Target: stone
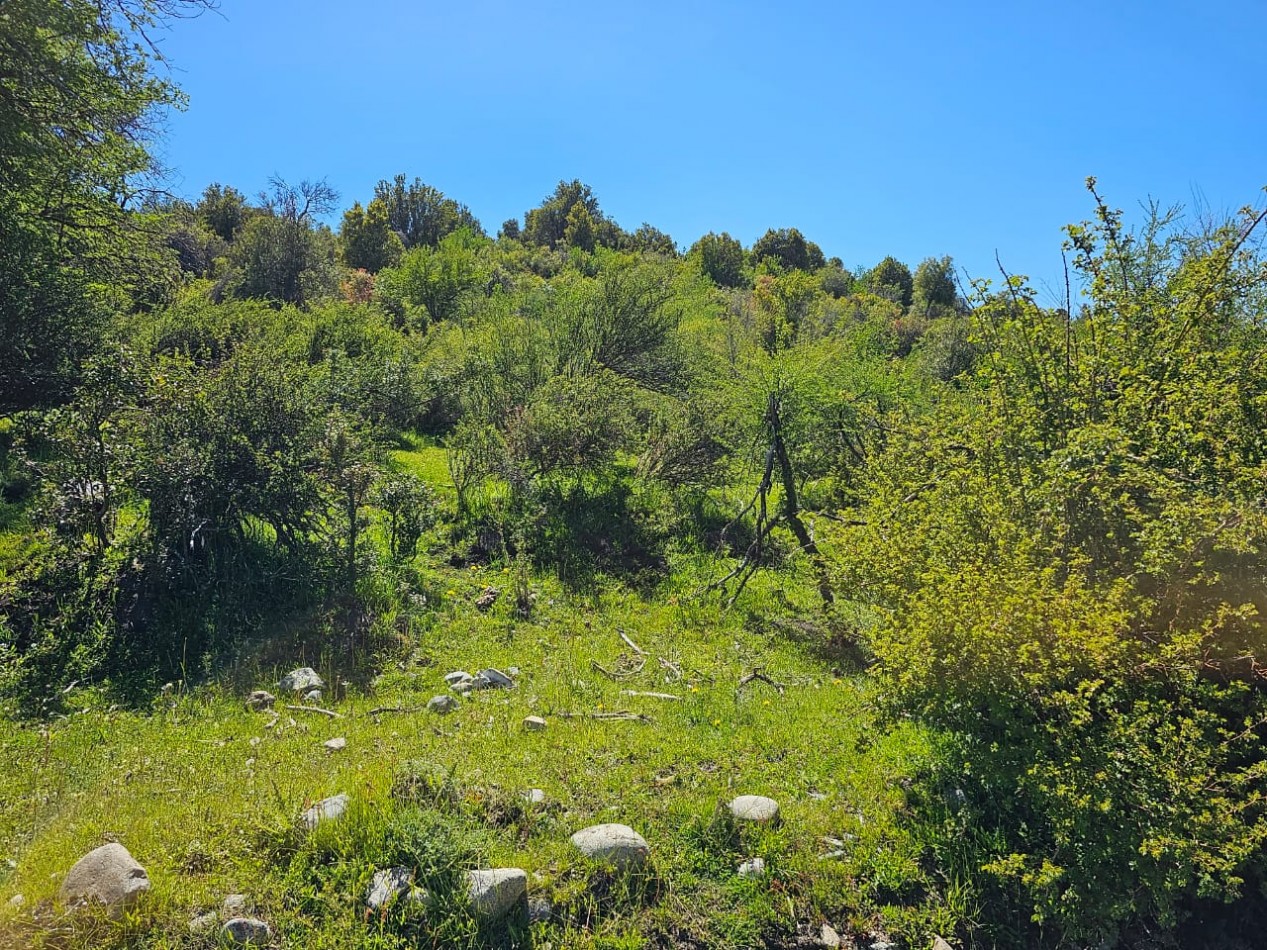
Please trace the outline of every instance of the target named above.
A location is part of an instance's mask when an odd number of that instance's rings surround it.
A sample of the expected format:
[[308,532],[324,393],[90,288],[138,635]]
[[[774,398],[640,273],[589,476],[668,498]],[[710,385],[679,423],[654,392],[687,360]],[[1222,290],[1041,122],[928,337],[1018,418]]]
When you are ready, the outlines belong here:
[[738,820],[762,823],[778,821],[779,813],[779,804],[774,800],[763,796],[751,795],[743,795],[732,800],[729,807],[733,817]]
[[520,868],[473,870],[467,873],[469,901],[475,916],[485,920],[495,920],[505,916],[527,893],[527,873]]
[[427,704],[427,709],[432,712],[442,715],[446,715],[457,709],[459,704],[453,697],[441,694],[433,697]]
[[271,709],[276,700],[275,696],[263,690],[256,690],[250,693],[246,701],[246,708],[251,711],[263,711]]
[[532,788],[522,792],[522,797],[531,804],[542,804],[546,801],[546,796],[543,790],[539,788]]
[[460,682],[472,680],[473,678],[470,673],[463,671],[456,671],[448,673],[444,677],[444,682],[449,685],[452,686]]
[[620,823],[608,823],[588,827],[572,835],[570,839],[571,843],[587,857],[593,860],[619,868],[637,867],[643,864],[649,855],[649,846],[645,839],[631,828]]
[[479,672],[476,677],[477,680],[483,679],[491,688],[511,688],[515,685],[512,679],[504,673],[494,668],[489,668]]
[[320,689],[325,686],[324,682],[318,674],[309,666],[296,669],[285,675],[279,683],[279,688],[286,692],[305,693],[314,689]]
[[320,703],[323,697],[323,692],[319,689],[313,689],[304,694],[303,699],[305,703],[315,704],[316,703]]
[[314,830],[321,822],[337,819],[345,812],[349,802],[349,797],[345,792],[321,801],[304,811],[301,817],[301,825],[308,830]]
[[820,929],[819,945],[828,948],[840,948],[842,944],[841,938],[836,930],[829,923],[824,923]]
[[531,731],[542,731],[547,727],[547,723],[544,718],[536,716],[528,716],[523,721],[524,728]]
[[235,945],[265,945],[271,938],[271,929],[268,924],[259,919],[246,917],[235,917],[225,923],[220,932],[222,941]]
[[870,945],[870,950],[896,950],[896,943],[886,934],[878,931],[869,933]]
[[15,893],[8,901],[8,905],[15,910],[21,910],[25,905],[26,900],[23,894],[19,893]]
[[949,943],[939,935],[934,935],[934,941],[932,950],[954,950]]
[[551,901],[547,898],[541,897],[531,898],[528,903],[528,918],[530,923],[544,923],[550,921],[553,913],[553,909]]
[[488,611],[496,602],[500,594],[500,590],[496,587],[490,586],[485,588],[475,601],[475,606],[481,611]]
[[512,666],[507,668],[507,674],[512,678],[520,676],[522,671],[517,666]]
[[231,894],[226,897],[222,906],[222,912],[226,918],[241,916],[248,910],[248,900],[245,894]]
[[215,928],[219,921],[219,916],[214,912],[207,912],[191,919],[189,923],[188,928],[191,934],[198,934],[205,933]]
[[150,890],[150,882],[146,871],[120,843],[112,842],[87,853],[69,871],[61,886],[60,897],[68,903],[100,903],[111,909],[121,909],[133,905],[144,892]]
[[745,861],[738,866],[737,871],[738,876],[745,878],[755,878],[762,877],[765,873],[765,861],[761,858],[757,857]]
[[324,742],[323,747],[331,752],[341,751],[346,748],[347,740],[343,737],[336,737]]
[[414,873],[407,867],[394,867],[389,869],[376,872],[372,879],[365,901],[371,910],[381,910],[391,905],[398,897],[410,891]]
[[414,905],[428,905],[431,901],[431,895],[425,888],[415,887],[410,889],[405,898],[406,903]]

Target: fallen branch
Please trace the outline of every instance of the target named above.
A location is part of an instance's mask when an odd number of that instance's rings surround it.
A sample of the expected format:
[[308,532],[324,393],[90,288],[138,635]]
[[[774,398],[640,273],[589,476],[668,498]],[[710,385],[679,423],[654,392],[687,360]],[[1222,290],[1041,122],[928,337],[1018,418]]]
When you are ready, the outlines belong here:
[[657,657],[658,661],[661,667],[671,672],[675,675],[677,680],[681,680],[683,678],[683,674],[681,670],[677,665],[662,657]]
[[647,656],[649,654],[636,645],[623,631],[617,631],[623,641],[637,654],[641,656]]
[[596,661],[591,660],[591,664],[592,668],[614,680],[618,681],[629,678],[636,675],[642,671],[646,664],[645,655],[642,661],[637,668],[624,672],[614,672],[605,668]]
[[763,682],[775,688],[782,695],[785,691],[785,685],[774,680],[762,672],[761,668],[757,668],[741,677],[736,689],[736,693],[746,685],[754,680]]
[[288,710],[315,713],[338,719],[345,718],[342,714],[328,710],[313,706],[293,705],[287,705],[284,707]]
[[638,721],[650,723],[654,721],[651,717],[627,711],[615,711],[613,712],[602,712],[584,713],[562,712],[557,714],[559,718],[570,719],[576,719],[587,718],[599,721]]
[[425,707],[411,707],[389,706],[382,706],[370,710],[365,714],[368,716],[374,716],[389,713],[410,713],[422,711]]
[[653,692],[629,690],[622,690],[620,695],[636,697],[652,698],[666,700],[680,701],[682,697],[676,695],[658,692]]

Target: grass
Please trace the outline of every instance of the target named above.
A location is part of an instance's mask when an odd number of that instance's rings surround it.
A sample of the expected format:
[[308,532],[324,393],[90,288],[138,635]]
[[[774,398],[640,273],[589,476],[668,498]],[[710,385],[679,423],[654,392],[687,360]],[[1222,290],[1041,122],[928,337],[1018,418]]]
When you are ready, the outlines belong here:
[[[0,748],[0,945],[179,947],[213,945],[188,931],[188,920],[241,892],[289,947],[491,946],[614,947],[671,946],[742,947],[787,945],[828,919],[841,931],[885,928],[919,941],[952,918],[922,880],[917,845],[903,829],[904,786],[929,749],[914,728],[877,736],[862,680],[836,675],[807,643],[771,633],[770,617],[810,612],[807,591],[768,577],[756,582],[749,610],[723,613],[713,599],[694,597],[699,567],[687,564],[652,597],[611,585],[589,597],[570,596],[556,582],[536,577],[537,608],[529,621],[514,616],[504,568],[438,569],[431,580],[443,590],[416,627],[379,655],[389,659],[363,687],[338,688],[324,703],[343,718],[283,710],[276,726],[241,703],[250,687],[273,688],[284,669],[249,660],[216,681],[158,694],[144,711],[106,708],[92,691],[74,695],[75,714],[45,725],[7,723]],[[60,878],[81,854],[109,839],[118,839],[148,868],[154,888],[135,915],[120,923],[58,916],[53,902]],[[449,894],[458,869],[478,866],[522,866],[531,876],[530,894],[554,900],[553,921],[483,932]],[[630,824],[651,842],[650,872],[627,881],[586,865],[567,840],[580,827],[609,820]],[[362,900],[370,875],[393,862],[409,863],[442,899],[428,912],[367,922]],[[450,670],[518,667],[517,688],[475,693],[446,718],[421,710]],[[769,794],[782,804],[783,824],[777,829],[733,828],[721,805],[741,793]],[[343,791],[354,801],[350,815],[306,838],[295,833],[297,815],[311,802]],[[455,803],[393,797],[393,784],[414,774],[443,776],[457,791]],[[340,682],[353,661],[329,651],[316,660],[328,683]],[[770,875],[757,881],[738,878],[737,865],[751,855],[765,858]],[[786,687],[784,694],[758,679],[738,690],[740,676],[758,667]],[[603,673],[638,670],[641,661],[619,635],[622,630],[649,655],[639,671],[617,682]],[[849,841],[844,859],[822,860],[825,835]],[[644,714],[650,721],[606,721],[587,717],[619,709]],[[472,602],[489,585],[504,592],[487,614]],[[673,693],[680,701],[621,695],[627,689]],[[520,724],[527,714],[545,717],[547,730],[529,733]],[[530,786],[545,790],[546,803],[531,806],[520,797]],[[338,735],[348,739],[345,751],[328,754],[321,743]],[[21,914],[6,904],[18,892],[27,900]],[[370,715],[384,705],[417,711]],[[276,641],[258,656],[275,657]]]

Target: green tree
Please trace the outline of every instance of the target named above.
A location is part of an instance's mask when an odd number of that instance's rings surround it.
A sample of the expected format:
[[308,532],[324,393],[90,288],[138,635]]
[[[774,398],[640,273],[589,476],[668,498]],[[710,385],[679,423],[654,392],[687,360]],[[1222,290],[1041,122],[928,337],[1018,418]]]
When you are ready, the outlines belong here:
[[755,266],[766,260],[773,260],[782,270],[793,270],[816,271],[825,266],[825,259],[821,248],[812,242],[806,240],[797,228],[769,230],[752,246],[751,258]]
[[272,194],[264,197],[265,212],[250,219],[234,243],[229,257],[236,270],[229,284],[234,295],[243,298],[263,298],[279,303],[306,304],[334,293],[337,288],[336,253],[337,247],[334,236],[325,225],[314,225],[315,218],[331,210],[337,195],[326,183],[305,181],[296,186],[274,179]]
[[410,184],[404,174],[399,174],[391,181],[382,180],[376,185],[374,198],[383,203],[387,213],[389,227],[398,234],[407,250],[421,246],[436,247],[445,236],[460,229],[465,229],[475,235],[484,236],[484,232],[479,222],[465,205],[445,196],[442,192],[416,178]]
[[595,221],[583,204],[579,203],[572,207],[568,214],[564,230],[563,243],[568,246],[592,253],[596,245]]
[[580,207],[587,213],[596,228],[605,219],[599,209],[599,204],[590,187],[575,179],[570,182],[560,181],[554,192],[538,207],[530,210],[525,215],[525,225],[523,229],[523,240],[528,243],[549,247],[554,247],[566,241],[567,224],[575,208]]
[[914,284],[912,275],[908,267],[891,256],[887,256],[866,275],[864,282],[870,292],[893,301],[904,308],[910,307],[913,298]]
[[224,186],[219,183],[213,183],[207,186],[195,208],[195,212],[205,225],[223,241],[227,243],[232,243],[250,216],[251,211],[244,195],[230,186]]
[[940,258],[927,258],[917,267],[913,279],[913,300],[915,308],[930,316],[946,313],[954,309],[958,300],[953,261],[948,255]]
[[704,274],[720,287],[735,288],[744,286],[747,282],[744,266],[744,251],[741,243],[726,233],[717,234],[710,232],[699,239],[688,252],[688,258],[696,261]]
[[380,199],[375,198],[364,210],[357,202],[344,214],[340,230],[341,249],[344,262],[348,267],[374,273],[398,263],[404,251],[404,247],[399,237],[391,228],[386,204]]
[[379,300],[398,321],[418,327],[455,318],[464,299],[487,285],[490,272],[487,256],[488,239],[462,229],[444,236],[437,247],[419,246],[406,251],[398,266],[384,269],[379,275],[376,290]]

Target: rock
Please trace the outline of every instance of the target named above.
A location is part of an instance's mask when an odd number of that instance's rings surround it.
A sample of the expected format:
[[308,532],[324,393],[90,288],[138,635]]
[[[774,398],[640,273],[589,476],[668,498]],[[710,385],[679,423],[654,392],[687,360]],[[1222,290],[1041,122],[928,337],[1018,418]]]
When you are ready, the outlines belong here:
[[231,894],[226,897],[222,906],[222,912],[226,918],[231,918],[243,915],[247,910],[248,900],[245,894]]
[[882,932],[873,932],[869,934],[870,944],[870,950],[896,950],[896,945],[888,935]]
[[458,708],[458,702],[450,696],[446,695],[437,695],[427,702],[427,708],[428,710],[441,715],[446,715],[452,712]]
[[408,867],[395,867],[377,872],[373,876],[365,901],[371,910],[380,910],[389,906],[400,896],[410,891],[412,885],[413,873]]
[[732,800],[729,807],[732,815],[737,820],[763,823],[777,821],[779,814],[779,804],[774,800],[763,796],[749,795],[743,795]]
[[819,945],[828,948],[840,948],[843,944],[837,931],[829,923],[824,923],[820,929]]
[[431,901],[431,895],[425,888],[417,887],[412,887],[405,897],[405,901],[410,904],[417,905],[428,905]]
[[304,694],[303,699],[305,703],[313,704],[320,703],[323,697],[323,692],[319,689],[312,689]]
[[452,690],[462,696],[468,696],[473,691],[480,688],[484,688],[486,684],[481,680],[472,679],[462,680],[455,683],[451,686]]
[[496,669],[489,668],[481,671],[476,677],[477,682],[482,678],[490,687],[497,688],[511,688],[515,685],[513,681],[510,677]]
[[541,804],[545,802],[546,796],[543,790],[538,788],[532,788],[522,792],[522,797],[531,804]]
[[310,666],[296,669],[285,675],[279,683],[279,688],[283,690],[298,693],[305,693],[314,689],[320,689],[325,686],[324,681]]
[[24,895],[20,893],[16,893],[8,900],[8,906],[16,910],[21,910],[25,905],[25,899]]
[[544,923],[549,921],[552,917],[553,910],[551,901],[547,898],[541,897],[531,898],[528,903],[528,918],[530,923]]
[[521,672],[520,668],[514,666],[510,666],[506,671],[509,676],[513,678],[520,676]]
[[642,836],[626,825],[615,823],[607,823],[588,827],[572,835],[570,839],[571,843],[587,857],[593,860],[619,868],[636,867],[644,863],[649,855],[649,845]]
[[346,748],[347,742],[344,737],[335,737],[323,743],[323,747],[332,752],[340,751]]
[[536,716],[528,716],[523,721],[524,728],[531,731],[543,731],[548,724],[544,718]]
[[197,916],[191,919],[189,923],[188,928],[191,934],[199,934],[208,932],[216,926],[219,920],[218,915],[214,912],[209,912]]
[[448,673],[444,677],[444,682],[449,685],[452,686],[460,682],[469,681],[473,679],[472,675],[464,671],[456,671]]
[[256,690],[250,693],[246,701],[246,708],[251,711],[263,711],[271,709],[276,700],[275,696],[263,690]]
[[953,950],[950,944],[940,936],[936,935],[934,937],[934,941],[932,950]]
[[475,606],[481,611],[486,611],[492,608],[500,594],[500,589],[490,586],[485,588],[475,601]]
[[220,932],[222,941],[235,945],[264,945],[271,939],[271,929],[265,922],[255,918],[241,917],[236,917],[226,922]]
[[527,875],[525,871],[515,868],[502,869],[474,870],[467,872],[469,901],[474,914],[483,920],[493,920],[501,918],[508,912],[525,896],[527,887]]
[[112,909],[121,909],[133,905],[143,892],[150,890],[150,882],[146,871],[121,844],[112,842],[90,852],[79,860],[66,875],[60,890],[61,899],[69,903],[100,903]]
[[349,797],[345,792],[321,801],[304,811],[301,817],[301,825],[308,830],[314,829],[322,822],[339,818],[346,811],[349,801]]
[[744,878],[757,878],[765,875],[765,861],[761,858],[757,857],[745,861],[737,867],[737,875]]

